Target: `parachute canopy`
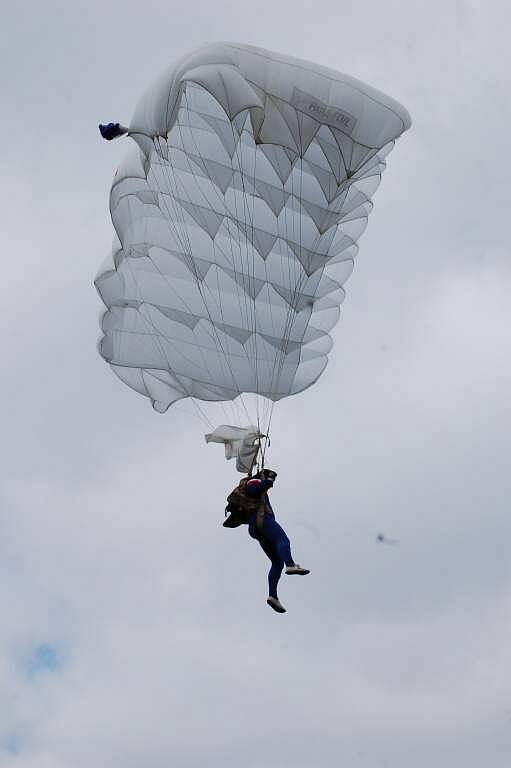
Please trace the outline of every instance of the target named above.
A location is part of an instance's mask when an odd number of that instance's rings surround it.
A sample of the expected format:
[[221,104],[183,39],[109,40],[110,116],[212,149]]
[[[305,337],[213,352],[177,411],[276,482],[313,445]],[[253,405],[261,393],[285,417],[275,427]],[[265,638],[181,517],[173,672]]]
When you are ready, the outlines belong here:
[[306,389],[318,379],[325,367],[332,342],[329,333],[339,318],[345,283],[352,270],[359,237],[364,230],[387,155],[396,140],[412,123],[406,110],[394,100],[351,77],[314,64],[246,45],[218,44],[206,46],[180,60],[153,85],[138,104],[128,130],[134,146],[117,171],[111,188],[110,209],[116,236],[111,255],[95,280],[105,306],[99,352],[122,381],[150,399],[160,413],[179,399],[190,397],[208,401],[229,401],[253,392],[273,402]]

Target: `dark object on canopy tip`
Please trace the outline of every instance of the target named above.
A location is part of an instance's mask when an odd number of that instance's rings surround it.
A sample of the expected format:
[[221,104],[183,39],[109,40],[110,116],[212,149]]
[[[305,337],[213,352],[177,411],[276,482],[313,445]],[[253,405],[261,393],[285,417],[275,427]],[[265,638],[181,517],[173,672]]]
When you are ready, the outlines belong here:
[[127,133],[128,129],[118,123],[111,122],[107,124],[99,124],[99,130],[103,138],[110,141]]

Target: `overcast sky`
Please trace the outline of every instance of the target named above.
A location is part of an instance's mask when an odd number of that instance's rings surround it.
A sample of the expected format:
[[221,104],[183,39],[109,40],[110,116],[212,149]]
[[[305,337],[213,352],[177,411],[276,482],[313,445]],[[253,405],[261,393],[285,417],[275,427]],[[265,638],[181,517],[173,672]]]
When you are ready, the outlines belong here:
[[[509,239],[510,13],[504,0],[278,1],[59,2],[31,0],[3,8],[1,38],[2,104],[2,376],[0,523],[0,768],[238,768],[324,768],[509,768],[511,756],[510,384],[511,274]],[[313,571],[307,579],[283,579],[280,593],[289,613],[277,616],[265,604],[267,560],[245,531],[220,528],[225,496],[237,477],[218,446],[205,446],[203,424],[183,405],[162,416],[114,376],[96,353],[100,302],[91,283],[113,239],[107,206],[110,181],[127,143],[102,143],[96,123],[111,120],[127,122],[141,93],[170,62],[195,46],[219,40],[246,42],[321,63],[358,77],[402,102],[415,122],[390,155],[342,310],[328,369],[314,388],[277,406],[270,461],[280,473],[272,498],[278,517],[290,534],[297,560]],[[400,540],[399,547],[375,543],[379,531]]]

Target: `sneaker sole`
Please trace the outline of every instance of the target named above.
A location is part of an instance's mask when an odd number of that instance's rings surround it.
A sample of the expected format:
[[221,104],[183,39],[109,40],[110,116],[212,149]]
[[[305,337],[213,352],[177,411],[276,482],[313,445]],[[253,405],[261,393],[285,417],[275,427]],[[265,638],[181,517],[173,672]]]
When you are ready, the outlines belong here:
[[267,604],[276,612],[280,613],[284,613],[287,612],[285,608],[280,608],[276,606],[269,600],[267,600]]

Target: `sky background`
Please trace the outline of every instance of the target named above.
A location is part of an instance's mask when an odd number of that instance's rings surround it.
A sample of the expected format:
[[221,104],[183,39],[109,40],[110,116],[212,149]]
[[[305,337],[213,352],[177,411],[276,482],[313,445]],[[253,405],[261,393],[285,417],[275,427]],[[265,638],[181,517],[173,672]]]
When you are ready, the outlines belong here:
[[[509,240],[510,10],[499,0],[293,2],[289,0],[69,2],[28,2],[3,8],[0,55],[2,78],[1,160],[2,260],[0,511],[0,768],[203,768],[324,768],[509,768],[511,757],[510,383],[511,271]],[[107,193],[126,142],[102,143],[96,123],[129,120],[140,94],[170,62],[195,46],[219,40],[246,42],[325,64],[360,78],[405,104],[414,124],[391,153],[347,291],[329,365],[316,386],[276,407],[270,462],[280,473],[271,501],[291,537],[296,558],[313,571],[306,579],[282,579],[280,593],[289,613],[277,616],[265,604],[267,560],[244,530],[226,531],[220,526],[225,496],[238,477],[218,446],[205,446],[203,425],[189,408],[178,406],[163,417],[113,375],[95,351],[101,305],[91,282],[112,241]],[[375,543],[379,531],[400,540],[399,547]]]

